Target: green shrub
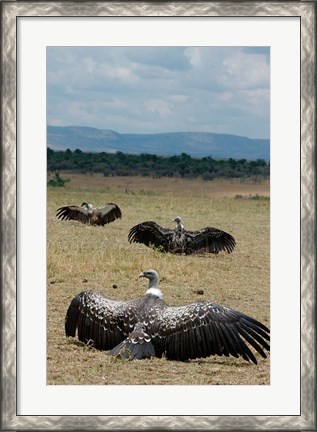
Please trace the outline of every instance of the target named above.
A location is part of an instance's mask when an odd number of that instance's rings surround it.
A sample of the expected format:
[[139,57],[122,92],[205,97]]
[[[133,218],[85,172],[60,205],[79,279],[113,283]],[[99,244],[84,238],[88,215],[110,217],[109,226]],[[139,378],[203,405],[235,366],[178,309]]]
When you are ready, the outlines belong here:
[[67,182],[71,181],[69,179],[65,179],[61,177],[60,177],[59,173],[55,173],[55,174],[54,178],[49,180],[47,184],[49,185],[47,186],[60,187],[64,187],[66,182]]

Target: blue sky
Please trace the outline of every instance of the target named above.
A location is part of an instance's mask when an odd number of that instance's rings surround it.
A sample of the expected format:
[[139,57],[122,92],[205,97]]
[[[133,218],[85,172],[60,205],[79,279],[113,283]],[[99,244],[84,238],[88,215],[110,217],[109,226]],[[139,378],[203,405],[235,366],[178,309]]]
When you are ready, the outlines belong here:
[[268,47],[47,47],[47,124],[59,126],[86,126],[114,130],[120,133],[151,133],[188,131],[225,133],[246,136],[252,138],[269,138],[270,118],[270,55]]

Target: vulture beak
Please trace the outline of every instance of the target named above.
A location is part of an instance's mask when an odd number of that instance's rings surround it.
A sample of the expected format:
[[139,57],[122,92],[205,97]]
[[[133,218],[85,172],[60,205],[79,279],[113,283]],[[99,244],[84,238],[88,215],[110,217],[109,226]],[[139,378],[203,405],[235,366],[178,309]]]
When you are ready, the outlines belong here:
[[142,277],[145,277],[144,272],[141,272],[138,277],[137,280]]

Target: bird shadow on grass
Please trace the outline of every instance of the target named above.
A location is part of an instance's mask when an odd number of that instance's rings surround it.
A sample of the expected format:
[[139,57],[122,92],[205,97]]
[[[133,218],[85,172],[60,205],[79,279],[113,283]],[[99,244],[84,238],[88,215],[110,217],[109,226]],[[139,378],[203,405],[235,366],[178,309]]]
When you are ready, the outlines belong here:
[[85,350],[86,349],[92,349],[96,351],[99,351],[92,345],[94,344],[92,340],[89,340],[89,341],[85,343],[81,341],[74,339],[70,339],[72,338],[68,339],[67,339],[66,343],[69,345],[76,346],[81,348]]
[[236,361],[235,360],[230,358],[231,362],[229,363],[220,359],[219,360],[214,358],[209,357],[209,358],[204,360],[202,359],[194,359],[186,361],[186,362],[194,364],[210,365],[214,365],[234,367],[239,367],[237,368],[245,367],[247,368],[253,366],[257,366],[250,362],[248,362],[240,363],[237,358]]
[[[248,368],[252,366],[256,366],[251,363],[247,362],[242,362],[236,361],[232,358],[227,360],[233,360],[228,364],[225,359],[220,359],[208,357],[207,359],[193,359],[184,361],[180,361],[176,363],[207,365],[212,365],[225,366],[241,368]],[[100,352],[93,345],[91,340],[86,343],[73,339],[67,339],[67,344],[74,345],[83,349],[95,350],[96,352]],[[107,350],[103,352],[107,355]],[[114,359],[118,359],[115,356]],[[124,358],[123,361],[127,361]],[[170,361],[173,362],[173,360]],[[148,360],[150,359],[145,359]]]

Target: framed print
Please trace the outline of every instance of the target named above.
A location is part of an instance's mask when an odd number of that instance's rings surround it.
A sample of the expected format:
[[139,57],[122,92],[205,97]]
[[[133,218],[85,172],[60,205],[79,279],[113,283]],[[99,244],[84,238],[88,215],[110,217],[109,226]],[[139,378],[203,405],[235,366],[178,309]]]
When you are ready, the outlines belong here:
[[[311,430],[315,429],[315,294],[315,167],[313,161],[315,146],[315,2],[220,2],[5,2],[1,2],[2,36],[2,280],[2,426],[3,430],[48,429],[104,430],[127,429]],[[150,280],[149,293],[164,291],[165,301],[172,305],[166,332],[177,322],[180,341],[188,337],[179,321],[192,319],[188,333],[189,355],[180,342],[153,346],[177,360],[196,359],[183,362],[154,358],[128,362],[107,356],[103,352],[64,335],[65,314],[75,313],[71,328],[77,320],[78,293],[98,288],[114,299],[128,301],[145,287],[135,280],[138,274]],[[204,193],[215,177],[202,178],[198,189],[189,190],[195,182],[186,178],[170,192],[170,183],[162,180],[162,170],[150,177],[145,169],[152,164],[144,134],[160,134],[157,147],[152,147],[156,163],[163,156],[173,156],[161,133],[180,131],[183,123],[186,133],[199,125],[201,134],[212,132],[222,136],[234,129],[237,137],[249,130],[258,144],[266,146],[270,176],[266,195],[242,196],[232,188],[230,199],[217,198],[211,188],[209,202]],[[225,259],[215,248],[211,259],[183,250],[184,254],[162,253],[163,244],[129,245],[126,230],[134,223],[156,218],[163,223],[173,215],[179,234],[185,231],[175,213],[179,207],[183,212],[185,229],[191,229],[189,218],[208,225],[210,213],[217,229],[231,243]],[[217,335],[229,328],[216,349],[198,348],[197,339],[209,338],[195,330],[207,316],[220,310],[225,321],[233,311],[204,302],[211,298],[228,307],[233,303],[265,322],[257,334],[258,324],[251,323],[258,365],[222,356],[230,353],[251,361],[254,356],[244,349],[227,320]],[[113,140],[109,153],[121,159],[120,183],[113,189],[114,168],[96,173],[91,166],[103,162],[98,158],[83,161],[82,135],[69,138],[67,149],[59,147],[62,129],[88,127],[91,141],[95,144],[105,121]],[[235,160],[221,153],[213,159],[199,143],[200,134],[191,150],[180,141],[180,177],[187,177],[190,163],[202,159],[229,160],[228,172],[238,172]],[[135,184],[123,170],[131,167],[118,143],[122,137],[135,150],[142,140],[142,175]],[[68,220],[70,199],[78,201],[81,222],[94,215],[97,227],[55,218],[58,206]],[[80,166],[78,177],[48,160],[62,150]],[[93,213],[84,194],[111,208]],[[48,182],[69,182],[72,188],[48,188]],[[121,208],[108,226],[105,214],[112,212],[117,203]],[[191,319],[180,306],[195,301]],[[265,216],[256,218],[249,210],[251,204],[255,210],[265,209]],[[267,330],[271,335],[270,346],[259,347]],[[105,337],[99,327],[84,338],[87,343],[97,334]],[[190,92],[193,80],[190,70],[198,65],[199,73],[194,76],[195,94]],[[143,271],[156,268],[161,276],[159,288],[154,274]],[[204,106],[213,110],[213,118],[204,119]],[[117,320],[112,330],[115,339],[121,324]],[[87,309],[83,329],[94,313]],[[127,309],[120,309],[120,320],[127,318]],[[151,346],[149,358],[158,354]],[[243,314],[244,326],[251,322]],[[235,213],[241,204],[244,212]],[[249,161],[238,153],[237,159]],[[176,109],[181,121],[176,123]]]

